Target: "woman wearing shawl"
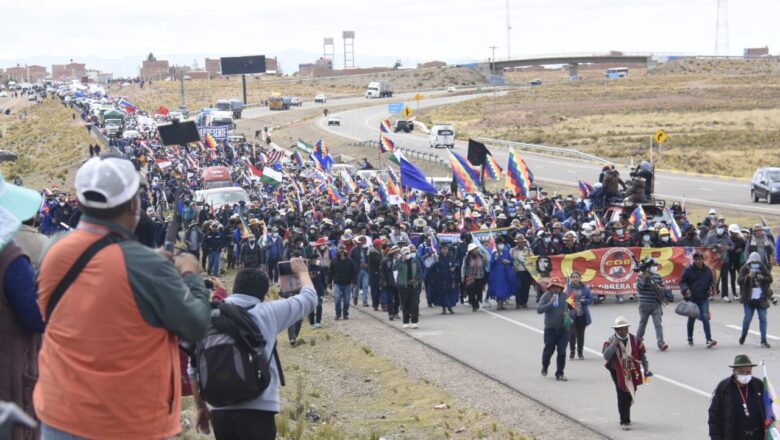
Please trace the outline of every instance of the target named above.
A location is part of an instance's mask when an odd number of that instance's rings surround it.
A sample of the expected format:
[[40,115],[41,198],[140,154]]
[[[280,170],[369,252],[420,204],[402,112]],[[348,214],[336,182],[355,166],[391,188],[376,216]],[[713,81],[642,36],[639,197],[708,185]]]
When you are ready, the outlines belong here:
[[637,387],[644,382],[643,368],[649,377],[648,365],[645,348],[642,342],[637,339],[635,335],[629,333],[629,323],[624,317],[618,316],[613,327],[615,332],[603,345],[603,356],[606,361],[605,367],[609,370],[616,388],[620,418],[620,425],[623,430],[630,430],[631,423],[630,408],[634,400]]

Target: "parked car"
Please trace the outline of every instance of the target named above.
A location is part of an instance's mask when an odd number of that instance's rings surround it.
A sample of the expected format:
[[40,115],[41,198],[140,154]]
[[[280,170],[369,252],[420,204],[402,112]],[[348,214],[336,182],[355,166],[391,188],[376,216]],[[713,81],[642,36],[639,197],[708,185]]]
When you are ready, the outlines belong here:
[[759,168],[754,174],[751,181],[751,186],[750,195],[753,202],[757,202],[762,198],[767,204],[771,204],[776,199],[780,198],[780,168],[776,167]]
[[447,92],[456,92],[456,87],[452,86],[451,86],[447,88]]
[[341,117],[339,116],[333,115],[335,116],[330,116],[327,121],[327,125],[330,126],[332,125],[341,126]]
[[532,86],[539,86],[543,84],[541,79],[535,79],[528,83]]
[[315,96],[314,101],[316,103],[326,103],[327,101],[327,97],[323,94],[319,94]]

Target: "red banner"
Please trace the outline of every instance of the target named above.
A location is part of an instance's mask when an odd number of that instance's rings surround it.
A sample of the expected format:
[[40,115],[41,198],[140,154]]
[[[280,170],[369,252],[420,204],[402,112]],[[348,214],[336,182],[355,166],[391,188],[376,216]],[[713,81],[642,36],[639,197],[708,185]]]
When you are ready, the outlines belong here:
[[705,263],[713,270],[715,278],[719,279],[720,269],[723,263],[720,253],[711,249],[688,247],[644,248],[635,247],[627,248],[619,248],[615,247],[589,250],[573,254],[544,257],[531,257],[526,263],[526,267],[536,281],[543,285],[552,277],[564,279],[573,272],[579,272],[582,276],[582,281],[587,284],[593,294],[602,295],[613,295],[636,294],[636,282],[638,273],[634,272],[634,259],[640,261],[647,257],[654,258],[659,264],[658,272],[667,288],[679,291],[679,283],[683,270],[693,262],[693,254],[698,251],[704,255]]

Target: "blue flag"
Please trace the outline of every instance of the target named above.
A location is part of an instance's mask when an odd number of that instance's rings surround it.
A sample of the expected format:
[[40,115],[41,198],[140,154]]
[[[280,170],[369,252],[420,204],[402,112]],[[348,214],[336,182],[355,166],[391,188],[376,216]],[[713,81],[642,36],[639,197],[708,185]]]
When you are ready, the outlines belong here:
[[404,157],[400,156],[400,163],[401,185],[410,188],[419,190],[428,193],[436,194],[437,192],[436,188],[429,182],[427,180],[423,172],[416,167]]

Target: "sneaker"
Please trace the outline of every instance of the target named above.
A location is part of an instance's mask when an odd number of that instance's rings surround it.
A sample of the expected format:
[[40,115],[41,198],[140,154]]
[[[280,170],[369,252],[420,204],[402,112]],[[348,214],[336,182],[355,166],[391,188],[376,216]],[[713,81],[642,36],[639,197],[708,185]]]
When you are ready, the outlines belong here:
[[291,346],[293,346],[293,348],[296,344],[296,339],[290,339],[289,341]]
[[694,341],[691,339],[688,340],[688,345],[690,346],[694,346]]
[[630,429],[630,424],[621,424],[621,429],[625,431],[629,431],[631,428]]
[[636,300],[636,296],[634,295],[630,295],[629,298],[630,301],[634,301]]
[[345,315],[343,318],[343,320],[349,320],[349,317]]
[[763,348],[771,348],[770,344],[768,344],[766,340],[765,340],[761,342],[760,345]]
[[356,306],[357,306],[358,300],[357,296],[356,298],[355,296],[353,299],[353,305]]
[[315,323],[314,326],[315,329],[317,329],[321,328],[321,324],[319,323]]
[[393,315],[389,315],[389,320],[392,321],[394,320],[394,316]]
[[624,298],[620,297],[616,299],[618,304],[623,304],[621,303],[625,302]]
[[717,341],[715,340],[711,340],[707,342],[706,347],[709,348],[713,348],[717,345]]
[[404,323],[402,327],[405,329],[406,329],[410,328],[410,324],[406,323],[405,325]]
[[556,376],[556,380],[559,381],[568,381],[568,378],[566,376],[562,375],[558,376]]
[[578,354],[578,358],[579,360],[583,360],[585,359],[583,354],[581,353]]
[[569,359],[573,360],[574,358],[574,352],[570,352]]
[[363,302],[362,306],[365,307],[369,307],[369,304],[367,302]]
[[541,375],[543,376],[547,376],[548,372],[547,368],[545,367],[543,367],[541,371]]
[[662,352],[667,350],[668,349],[668,345],[666,343],[662,343],[660,344],[659,345],[659,350],[662,351]]
[[337,315],[335,319],[336,321],[341,320],[341,316],[339,315]]
[[741,335],[743,336],[740,336],[739,340],[739,344],[742,345],[744,344],[746,337],[746,335]]
[[417,329],[419,328],[417,323],[413,323],[412,325],[411,323],[411,328],[413,329]]
[[731,301],[729,297],[723,297],[723,302],[728,303],[732,302]]

